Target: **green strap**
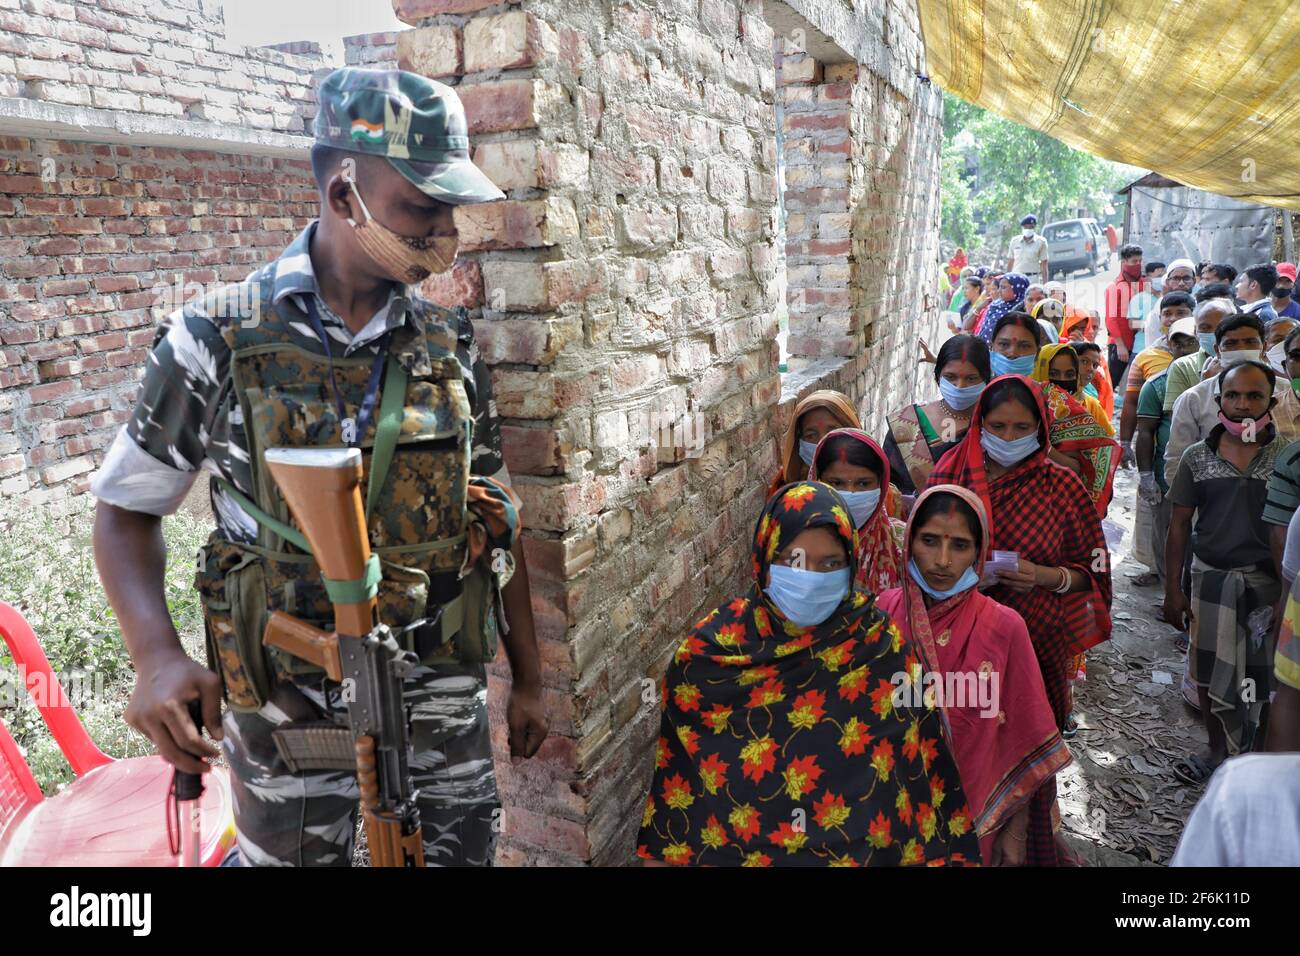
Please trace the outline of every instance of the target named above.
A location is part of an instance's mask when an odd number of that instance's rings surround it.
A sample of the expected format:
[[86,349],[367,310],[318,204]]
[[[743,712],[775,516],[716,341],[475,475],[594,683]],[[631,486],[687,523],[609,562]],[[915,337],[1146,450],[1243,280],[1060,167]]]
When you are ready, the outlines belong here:
[[220,476],[215,476],[216,481],[225,493],[235,500],[240,507],[261,525],[271,530],[284,539],[290,542],[308,554],[312,553],[309,545],[304,535],[292,527],[277,520],[261,509],[239,491],[227,480]]
[[[377,554],[371,553],[362,578],[350,580],[334,580],[321,576],[326,591],[333,603],[348,604],[361,603],[375,596],[382,573],[380,560]],[[221,488],[229,495],[256,521],[307,553],[312,553],[307,539],[298,530],[277,520],[255,505],[224,478],[217,476],[216,480]]]
[[387,368],[373,448],[366,500],[366,521],[368,527],[370,517],[381,493],[394,452],[401,426],[406,393],[407,375],[405,370],[397,360],[391,360]]
[[439,622],[443,636],[444,643],[448,641],[462,629],[464,620],[463,596],[459,595],[445,605]]
[[334,580],[322,576],[322,581],[332,604],[357,604],[362,603],[376,596],[378,584],[381,579],[380,557],[372,553],[367,562],[363,578],[348,580]]

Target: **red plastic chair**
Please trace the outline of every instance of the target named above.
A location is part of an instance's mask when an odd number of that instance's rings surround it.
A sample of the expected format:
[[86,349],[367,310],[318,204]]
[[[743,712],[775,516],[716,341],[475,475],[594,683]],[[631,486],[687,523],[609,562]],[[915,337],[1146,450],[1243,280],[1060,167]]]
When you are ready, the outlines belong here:
[[[0,601],[0,631],[45,722],[77,778],[56,797],[45,799],[14,739],[0,721],[0,866],[177,866],[179,859],[171,853],[167,829],[168,796],[174,768],[159,756],[114,760],[96,747],[70,704],[29,624],[15,608]],[[229,783],[225,768],[216,768],[205,777],[202,808],[201,860],[203,866],[217,866],[236,841]]]

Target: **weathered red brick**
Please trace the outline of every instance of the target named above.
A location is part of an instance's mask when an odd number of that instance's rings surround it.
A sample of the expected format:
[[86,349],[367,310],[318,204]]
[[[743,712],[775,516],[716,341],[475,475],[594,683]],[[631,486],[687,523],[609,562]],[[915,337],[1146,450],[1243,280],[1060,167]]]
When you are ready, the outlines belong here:
[[29,402],[34,405],[69,397],[77,392],[80,386],[76,380],[70,380],[34,386],[26,391],[26,395]]
[[462,306],[469,309],[475,309],[483,304],[483,282],[479,263],[472,259],[459,259],[448,272],[430,276],[422,285],[420,289],[422,295],[437,304],[447,308]]
[[502,80],[461,86],[457,88],[465,110],[470,136],[493,132],[528,129],[537,126],[534,80]]
[[502,424],[501,429],[502,449],[508,469],[513,474],[551,475],[559,473],[561,464],[558,441],[554,429],[547,425],[540,427],[521,427]]
[[394,15],[400,20],[413,26],[419,26],[421,19],[448,14],[459,14],[472,13],[498,4],[502,0],[393,0]]

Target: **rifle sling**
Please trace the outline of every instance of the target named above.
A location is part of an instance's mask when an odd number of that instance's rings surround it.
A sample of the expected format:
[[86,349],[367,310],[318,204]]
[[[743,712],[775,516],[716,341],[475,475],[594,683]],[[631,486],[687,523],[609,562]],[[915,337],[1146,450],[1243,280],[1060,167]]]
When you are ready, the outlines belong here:
[[[382,574],[380,560],[377,554],[372,553],[367,561],[365,571],[361,578],[349,580],[333,580],[322,575],[323,585],[332,603],[339,604],[358,604],[375,597]],[[307,553],[313,553],[305,536],[296,529],[277,520],[258,507],[222,476],[214,476],[219,485],[241,508],[258,522]]]

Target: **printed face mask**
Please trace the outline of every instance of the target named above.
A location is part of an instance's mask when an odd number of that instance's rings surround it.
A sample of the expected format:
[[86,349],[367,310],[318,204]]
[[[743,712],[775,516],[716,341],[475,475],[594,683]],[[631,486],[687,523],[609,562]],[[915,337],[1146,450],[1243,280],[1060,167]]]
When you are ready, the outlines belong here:
[[981,431],[981,445],[985,452],[1003,467],[1012,467],[1040,448],[1040,439],[1037,432],[1012,441],[1008,441],[987,431]]
[[972,386],[963,387],[957,386],[948,380],[941,378],[939,382],[939,390],[944,401],[953,411],[962,411],[972,406],[977,400],[985,387],[985,383],[978,383]]
[[354,181],[348,180],[366,216],[366,222],[361,224],[348,220],[363,251],[393,280],[406,284],[419,283],[431,274],[445,272],[455,262],[458,246],[458,237],[435,236],[418,238],[400,236],[381,224],[371,215]]
[[838,492],[848,506],[855,528],[860,528],[875,511],[881,495],[880,489],[854,492],[842,491]]
[[818,572],[774,564],[770,566],[770,582],[765,591],[786,618],[800,627],[808,627],[822,623],[831,615],[849,592],[850,570],[846,568],[831,572]]

